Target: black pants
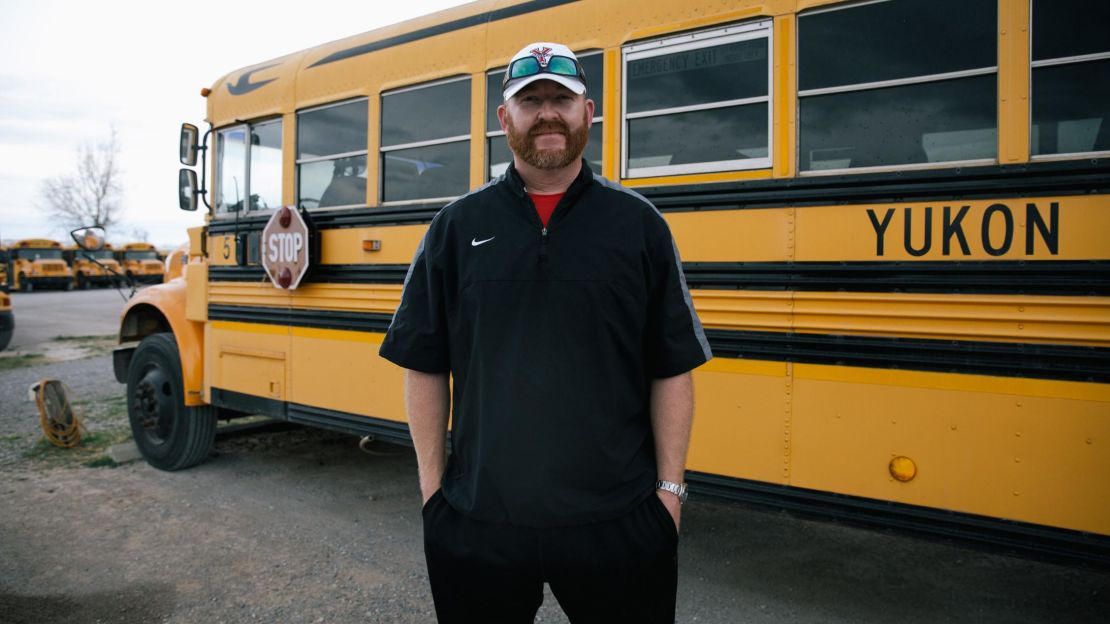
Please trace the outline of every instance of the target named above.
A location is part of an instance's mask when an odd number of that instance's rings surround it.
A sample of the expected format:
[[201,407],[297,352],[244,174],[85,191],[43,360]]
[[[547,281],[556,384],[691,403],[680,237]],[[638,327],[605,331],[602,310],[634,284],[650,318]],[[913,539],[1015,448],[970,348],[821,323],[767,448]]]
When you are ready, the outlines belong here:
[[543,582],[547,584],[572,623],[674,623],[677,580],[677,531],[669,513],[654,493],[629,513],[614,520],[582,526],[550,529],[535,529],[475,521],[456,512],[437,491],[423,509],[425,552],[437,616],[440,623],[532,623],[543,598]]

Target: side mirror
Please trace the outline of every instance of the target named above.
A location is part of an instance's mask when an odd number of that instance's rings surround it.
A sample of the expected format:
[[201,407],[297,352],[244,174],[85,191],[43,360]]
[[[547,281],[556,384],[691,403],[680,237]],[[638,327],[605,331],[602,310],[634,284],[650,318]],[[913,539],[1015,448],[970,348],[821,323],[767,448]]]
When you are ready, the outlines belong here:
[[104,247],[106,237],[104,228],[97,226],[78,228],[70,232],[71,237],[82,250],[89,251],[97,251]]
[[196,211],[198,206],[197,195],[197,177],[196,172],[190,169],[179,169],[179,206],[181,210],[190,211]]
[[199,131],[195,125],[183,123],[180,132],[180,137],[179,156],[181,164],[188,166],[194,166],[197,162]]

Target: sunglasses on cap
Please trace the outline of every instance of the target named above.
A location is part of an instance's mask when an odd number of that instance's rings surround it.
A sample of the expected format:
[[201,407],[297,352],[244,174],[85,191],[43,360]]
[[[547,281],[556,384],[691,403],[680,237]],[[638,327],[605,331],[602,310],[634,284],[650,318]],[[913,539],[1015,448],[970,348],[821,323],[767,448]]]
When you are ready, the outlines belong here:
[[526,56],[511,63],[503,78],[503,89],[510,81],[543,73],[547,73],[577,78],[585,85],[585,72],[579,63],[574,59],[564,56],[551,56],[544,67],[535,56]]

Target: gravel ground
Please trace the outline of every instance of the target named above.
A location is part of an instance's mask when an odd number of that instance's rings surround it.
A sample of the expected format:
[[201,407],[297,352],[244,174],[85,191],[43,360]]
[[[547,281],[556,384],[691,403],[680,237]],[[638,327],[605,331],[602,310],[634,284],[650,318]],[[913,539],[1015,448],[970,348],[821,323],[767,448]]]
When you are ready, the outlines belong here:
[[[42,364],[0,372],[0,470],[18,462],[29,444],[42,437],[38,411],[35,403],[28,399],[28,389],[41,379],[59,379],[68,387],[71,404],[75,406],[79,416],[93,404],[110,399],[118,399],[124,395],[124,387],[113,378],[111,355],[101,355],[94,357]],[[94,420],[85,424],[92,430],[97,430],[108,424]]]
[[[123,389],[112,377],[110,356],[99,356],[0,372],[0,546],[0,624],[329,622],[422,623],[434,621],[423,556],[415,456],[410,448],[374,443],[363,453],[353,437],[302,428],[261,431],[219,438],[212,458],[194,469],[168,474],[139,461],[116,468],[86,468],[22,455],[37,440],[37,410],[26,399],[27,385],[46,376],[62,379],[71,389],[75,402],[87,402],[90,428],[122,426],[119,421],[104,421],[98,406],[118,401]],[[703,624],[768,623],[976,623],[1103,622],[1110,609],[1110,573],[973,549],[964,545],[806,519],[706,497],[693,497],[684,510],[680,565],[678,622]],[[566,623],[549,593],[536,622]]]

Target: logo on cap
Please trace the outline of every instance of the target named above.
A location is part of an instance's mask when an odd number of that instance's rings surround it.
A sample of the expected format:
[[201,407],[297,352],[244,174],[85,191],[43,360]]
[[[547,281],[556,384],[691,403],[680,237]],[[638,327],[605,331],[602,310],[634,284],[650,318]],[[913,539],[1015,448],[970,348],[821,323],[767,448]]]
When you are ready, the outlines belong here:
[[538,47],[530,50],[529,53],[536,58],[542,68],[546,68],[552,54],[552,49],[548,47]]

